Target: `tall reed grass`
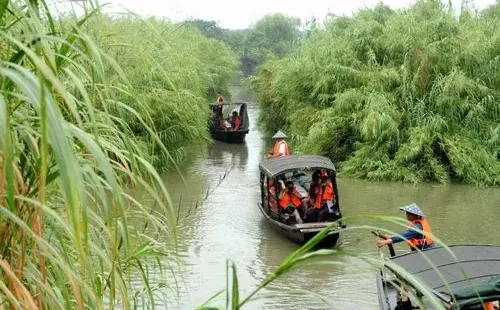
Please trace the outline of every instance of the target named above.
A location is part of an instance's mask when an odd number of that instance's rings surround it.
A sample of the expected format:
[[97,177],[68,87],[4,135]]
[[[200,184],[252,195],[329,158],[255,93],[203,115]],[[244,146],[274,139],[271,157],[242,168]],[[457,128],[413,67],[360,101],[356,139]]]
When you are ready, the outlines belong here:
[[[207,102],[214,101],[217,93],[222,93],[225,97],[230,98],[229,87],[237,67],[236,58],[222,42],[205,37],[193,26],[186,24],[173,24],[165,20],[157,18],[144,19],[129,15],[116,18],[101,15],[83,26],[95,42],[100,42],[100,46],[112,58],[125,74],[130,88],[116,93],[116,99],[137,111],[142,118],[157,131],[162,142],[168,149],[174,161],[178,163],[185,159],[193,145],[202,146],[208,143],[207,121],[210,113]],[[135,135],[143,137],[145,143],[150,144],[148,133],[132,112],[125,112],[121,109],[110,109],[110,113],[125,120]],[[163,157],[160,149],[153,143],[151,155],[157,167],[168,166],[170,159]],[[110,64],[105,65],[106,77],[110,82],[119,81],[120,77]]]
[[480,13],[464,7],[459,18],[441,1],[420,0],[407,9],[395,11],[381,4],[372,9],[362,9],[352,17],[333,17],[321,27],[309,29],[310,37],[296,53],[282,60],[271,61],[260,67],[258,75],[249,82],[258,91],[259,101],[264,111],[261,115],[270,132],[282,128],[291,136],[295,150],[326,155],[339,163],[340,169],[345,175],[372,179],[417,182],[427,180],[445,183],[453,181],[479,185],[500,185],[500,130],[499,77],[500,29],[498,4]]
[[[205,140],[207,107],[203,105],[214,90],[223,91],[229,81],[232,70],[232,57],[219,43],[205,38],[195,30],[156,20],[147,21],[132,17],[115,19],[103,16],[97,3],[85,1],[85,13],[79,16],[54,16],[46,1],[1,1],[0,6],[0,301],[0,308],[23,309],[73,309],[136,308],[138,300],[149,300],[149,304],[154,304],[153,288],[146,274],[145,262],[155,257],[169,255],[175,257],[176,219],[167,190],[151,162],[155,156],[174,160],[182,148]],[[142,275],[143,286],[148,289],[138,292],[132,292],[128,276],[132,273]],[[152,204],[144,205],[134,193],[139,188],[145,190]],[[158,242],[158,234],[167,238],[168,244]]]

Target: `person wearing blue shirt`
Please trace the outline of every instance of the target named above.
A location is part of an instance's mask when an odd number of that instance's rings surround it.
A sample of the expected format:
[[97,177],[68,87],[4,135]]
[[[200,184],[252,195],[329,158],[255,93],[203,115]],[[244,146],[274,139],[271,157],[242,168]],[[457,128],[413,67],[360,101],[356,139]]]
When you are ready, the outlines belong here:
[[428,222],[422,210],[414,203],[400,208],[400,210],[405,211],[407,218],[410,223],[407,229],[400,234],[395,236],[385,235],[385,240],[378,240],[377,244],[378,248],[391,244],[397,243],[403,241],[407,241],[412,251],[417,249],[422,250],[436,247],[432,237],[432,231]]

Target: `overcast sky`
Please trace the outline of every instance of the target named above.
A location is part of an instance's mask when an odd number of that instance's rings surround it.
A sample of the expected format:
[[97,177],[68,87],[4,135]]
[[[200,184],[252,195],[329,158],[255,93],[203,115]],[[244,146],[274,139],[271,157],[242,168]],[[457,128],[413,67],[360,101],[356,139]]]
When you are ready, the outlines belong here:
[[[152,15],[169,17],[172,21],[195,18],[218,21],[221,27],[235,29],[246,28],[266,14],[278,12],[308,20],[313,16],[322,20],[328,13],[343,14],[349,14],[364,6],[373,6],[381,0],[100,0],[100,3],[110,3],[113,7],[112,11],[116,11],[118,7],[122,6],[141,15]],[[394,8],[401,8],[415,2],[411,0],[385,0],[384,3]],[[468,0],[481,9],[496,2],[495,0]],[[459,8],[462,0],[452,0],[454,7]]]

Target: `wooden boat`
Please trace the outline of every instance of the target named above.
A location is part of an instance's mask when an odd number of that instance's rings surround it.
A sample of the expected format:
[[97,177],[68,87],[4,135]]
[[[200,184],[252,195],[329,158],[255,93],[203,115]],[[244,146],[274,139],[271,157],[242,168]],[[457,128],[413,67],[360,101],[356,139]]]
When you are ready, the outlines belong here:
[[[405,304],[401,304],[399,309],[408,309],[412,306],[417,306],[421,309],[437,309],[436,302],[444,309],[484,309],[482,303],[495,302],[500,301],[500,246],[488,245],[454,245],[447,248],[435,248],[422,251],[417,251],[392,257],[384,260],[377,276],[377,285],[380,309],[385,310],[392,310],[396,308],[401,291],[410,298]],[[436,303],[430,302],[432,297]]]
[[232,112],[236,111],[240,117],[242,123],[240,130],[235,130],[232,128],[227,128],[221,129],[219,125],[217,112],[216,104],[211,104],[212,109],[213,113],[209,126],[211,135],[213,139],[230,143],[243,143],[245,139],[246,135],[249,131],[249,119],[247,111],[247,102],[237,102],[235,103],[223,103],[222,115],[229,127],[230,123],[229,121],[231,117]]
[[[340,213],[339,196],[336,180],[336,172],[334,164],[327,158],[319,156],[309,155],[292,155],[268,159],[259,164],[260,173],[261,201],[258,206],[264,217],[274,229],[286,237],[299,244],[304,244],[321,231],[336,221],[334,226],[322,240],[319,246],[324,247],[332,247],[339,243],[341,235],[341,229],[346,227],[341,222],[342,214]],[[336,196],[337,213],[331,215],[328,221],[323,222],[301,223],[297,223],[294,217],[282,212],[282,208],[278,206],[278,201],[279,190],[273,191],[268,189],[273,187],[269,184],[278,184],[292,179],[299,193],[307,198],[309,187],[307,183],[308,175],[318,170],[323,170],[327,171],[333,186]]]

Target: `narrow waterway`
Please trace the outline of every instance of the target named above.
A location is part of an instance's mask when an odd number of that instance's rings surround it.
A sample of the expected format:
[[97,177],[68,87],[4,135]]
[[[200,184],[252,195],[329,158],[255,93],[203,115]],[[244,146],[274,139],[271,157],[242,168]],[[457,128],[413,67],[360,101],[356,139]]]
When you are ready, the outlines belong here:
[[[266,223],[257,207],[260,197],[258,165],[265,152],[266,139],[257,128],[258,108],[253,103],[249,107],[251,126],[244,145],[216,142],[182,171],[188,186],[183,185],[176,173],[165,176],[165,182],[172,195],[172,199],[180,206],[179,255],[183,270],[176,270],[179,296],[175,299],[171,289],[157,305],[160,309],[191,309],[201,304],[226,285],[226,260],[230,259],[237,264],[241,296],[245,296],[258,285],[271,270],[280,264],[283,259],[297,249],[297,245],[280,236]],[[397,207],[416,201],[428,215],[435,234],[448,244],[463,243],[477,243],[500,244],[500,188],[475,188],[471,186],[423,184],[416,187],[412,185],[392,182],[373,182],[341,178],[338,182],[343,215],[356,217],[348,223],[349,227],[372,225],[397,230],[402,228],[382,220],[368,219],[367,215],[404,216]],[[378,309],[375,281],[375,270],[352,255],[378,257],[375,240],[368,230],[356,229],[345,232],[341,248],[349,254],[339,255],[324,260],[341,263],[334,266],[318,266],[299,268],[279,279],[263,291],[263,295],[271,294],[246,305],[244,309]],[[329,304],[316,297],[309,296],[302,291],[309,291],[325,296]],[[407,251],[406,244],[396,245],[398,251]],[[210,192],[205,201],[206,191]],[[162,277],[170,277],[167,272]]]

